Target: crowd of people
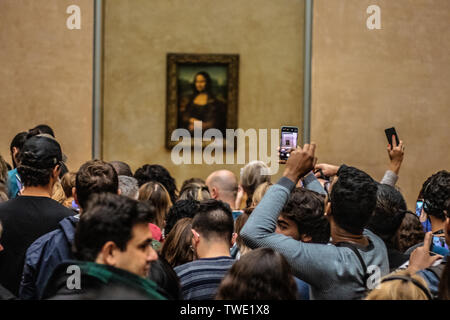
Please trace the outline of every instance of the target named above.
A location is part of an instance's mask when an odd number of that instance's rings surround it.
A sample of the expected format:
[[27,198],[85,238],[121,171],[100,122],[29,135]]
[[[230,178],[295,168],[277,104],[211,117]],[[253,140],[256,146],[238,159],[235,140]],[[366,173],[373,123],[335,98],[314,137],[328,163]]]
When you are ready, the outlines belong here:
[[404,154],[404,142],[388,145],[389,166],[379,183],[365,172],[352,166],[317,163],[313,142],[292,150],[287,161],[283,161],[283,176],[278,182],[272,181],[265,163],[256,160],[245,165],[238,179],[232,171],[218,170],[205,177],[193,177],[183,182],[180,189],[167,169],[157,164],[145,164],[133,173],[126,161],[89,160],[75,171],[66,167],[67,159],[53,131],[47,124],[16,134],[10,145],[11,165],[0,155],[0,299],[41,300],[145,299],[158,300],[415,300],[449,299],[450,295],[450,267],[446,265],[450,242],[450,171],[437,171],[417,187],[417,207],[410,211],[401,192],[396,186]]

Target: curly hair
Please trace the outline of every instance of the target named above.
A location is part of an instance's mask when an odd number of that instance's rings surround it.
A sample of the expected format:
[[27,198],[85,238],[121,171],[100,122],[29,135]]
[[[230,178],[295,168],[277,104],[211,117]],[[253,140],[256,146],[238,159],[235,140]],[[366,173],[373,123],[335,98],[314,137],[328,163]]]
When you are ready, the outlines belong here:
[[87,261],[95,261],[104,244],[109,241],[113,241],[121,251],[125,251],[128,243],[132,237],[132,230],[135,225],[150,223],[154,218],[155,210],[151,205],[137,201],[127,197],[111,193],[101,193],[92,195],[86,207],[86,211],[81,215],[75,232],[74,249],[75,257],[80,260]]
[[218,289],[216,300],[295,300],[297,296],[297,287],[289,265],[284,257],[279,253],[270,248],[258,248],[246,254],[233,264],[222,281]]
[[169,194],[173,204],[177,201],[178,193],[175,180],[170,174],[167,169],[160,165],[153,165],[147,164],[136,170],[134,176],[138,181],[139,187],[146,183],[151,181],[155,181],[161,183],[165,187]]
[[83,164],[77,172],[75,181],[76,189],[76,194],[79,205],[83,209],[85,208],[89,198],[92,194],[97,193],[109,192],[117,194],[118,190],[118,177],[116,172],[112,165],[104,161],[95,159]]
[[378,184],[377,199],[376,206],[368,225],[367,228],[380,237],[388,247],[392,247],[398,249],[398,240],[395,236],[404,218],[407,208],[406,203],[401,193],[392,186],[384,184]]
[[282,216],[295,222],[299,235],[306,235],[311,237],[313,243],[328,243],[330,238],[330,225],[324,214],[324,197],[313,191],[302,188],[295,188],[292,192],[288,201],[285,205],[281,212]]
[[421,224],[418,216],[410,211],[406,211],[403,219],[398,230],[396,235],[398,247],[398,251],[404,252],[411,247],[422,242],[423,242],[425,234],[422,224]]
[[337,173],[338,178],[332,187],[330,198],[332,214],[337,225],[345,230],[354,234],[361,234],[369,221],[376,204],[377,184],[368,174],[356,168],[343,165],[339,169]]
[[445,220],[444,212],[443,214],[445,201],[449,198],[450,192],[450,172],[445,170],[441,170],[430,177],[425,181],[422,187],[422,193],[424,201],[424,211],[428,214],[433,216],[443,221]]
[[193,218],[196,213],[198,212],[199,208],[200,202],[195,200],[179,200],[171,207],[166,217],[166,223],[164,229],[164,234],[166,238],[172,229],[177,222],[179,220],[183,218]]

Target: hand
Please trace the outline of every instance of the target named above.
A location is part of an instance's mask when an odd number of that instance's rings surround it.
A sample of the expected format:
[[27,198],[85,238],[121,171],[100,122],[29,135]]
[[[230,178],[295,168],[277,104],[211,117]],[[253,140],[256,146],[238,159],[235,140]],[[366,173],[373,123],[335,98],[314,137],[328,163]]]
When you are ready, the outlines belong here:
[[[327,164],[321,163],[322,164],[317,164],[314,169],[315,171],[322,170],[323,175],[330,177],[336,175],[339,169],[339,167],[334,165]],[[320,172],[316,172],[315,174],[319,179],[320,175]]]
[[411,254],[410,257],[408,269],[413,273],[416,273],[417,271],[425,269],[429,267],[437,260],[444,258],[440,255],[436,255],[430,256],[430,249],[432,238],[432,232],[427,232],[424,239],[424,245],[415,249]]
[[392,137],[392,148],[390,144],[389,143],[387,149],[390,160],[390,164],[389,169],[398,175],[403,159],[405,147],[402,140],[401,139],[398,146],[394,135]]
[[300,178],[307,174],[313,169],[316,162],[315,153],[316,143],[312,143],[310,144],[304,144],[303,148],[299,147],[294,149],[290,152],[290,156],[286,162],[286,167],[283,176],[287,177],[292,181],[297,183]]

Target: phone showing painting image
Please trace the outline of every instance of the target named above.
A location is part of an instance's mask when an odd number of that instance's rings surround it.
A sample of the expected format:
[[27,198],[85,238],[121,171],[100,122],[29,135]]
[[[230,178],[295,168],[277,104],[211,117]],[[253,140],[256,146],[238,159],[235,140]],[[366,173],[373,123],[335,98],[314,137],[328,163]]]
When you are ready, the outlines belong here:
[[290,157],[289,156],[291,150],[296,148],[297,147],[298,135],[298,127],[283,126],[282,128],[281,126],[281,132],[280,153],[280,160],[286,160]]

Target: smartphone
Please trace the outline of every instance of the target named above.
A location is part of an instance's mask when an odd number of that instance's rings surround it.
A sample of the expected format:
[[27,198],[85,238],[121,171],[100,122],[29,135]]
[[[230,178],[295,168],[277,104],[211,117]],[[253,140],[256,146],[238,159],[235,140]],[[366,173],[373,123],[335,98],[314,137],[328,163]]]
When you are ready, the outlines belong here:
[[287,160],[289,157],[291,149],[293,149],[297,147],[298,135],[298,127],[284,126],[282,127],[281,128],[281,132],[280,153],[280,160]]
[[445,237],[437,236],[433,236],[432,241],[430,248],[430,251],[438,251],[440,250],[435,248],[444,248],[448,250],[449,250],[448,246],[445,241]]
[[394,127],[386,129],[385,128],[385,133],[388,141],[392,148],[393,145],[392,140],[392,136],[394,135],[396,140],[397,146],[398,146],[400,142],[398,136]]

